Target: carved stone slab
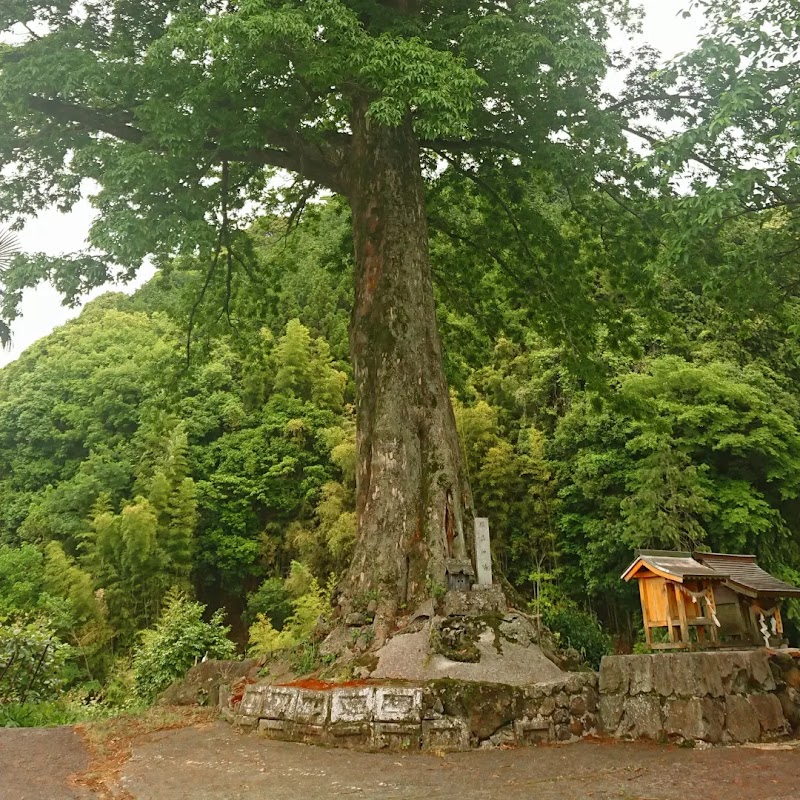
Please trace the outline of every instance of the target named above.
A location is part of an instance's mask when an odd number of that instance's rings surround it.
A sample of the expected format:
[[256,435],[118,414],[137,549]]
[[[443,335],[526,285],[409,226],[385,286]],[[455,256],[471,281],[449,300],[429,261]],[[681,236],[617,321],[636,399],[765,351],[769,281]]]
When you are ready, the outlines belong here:
[[475,556],[477,575],[477,585],[492,585],[492,566],[490,540],[489,526],[489,522],[488,518],[475,517],[474,522]]
[[350,688],[338,690],[332,693],[331,708],[331,723],[352,723],[369,722],[373,719],[375,702],[375,689],[370,687]]
[[408,723],[419,723],[421,719],[422,703],[422,688],[392,687],[380,687],[375,690],[375,720],[381,722]]

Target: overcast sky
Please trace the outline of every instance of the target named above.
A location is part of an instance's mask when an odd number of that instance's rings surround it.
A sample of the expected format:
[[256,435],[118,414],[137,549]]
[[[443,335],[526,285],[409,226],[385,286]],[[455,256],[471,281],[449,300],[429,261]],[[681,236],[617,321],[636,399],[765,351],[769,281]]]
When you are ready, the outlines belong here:
[[[43,252],[53,255],[78,251],[83,247],[92,216],[92,208],[85,200],[66,216],[52,209],[44,212],[26,226],[19,236],[20,243],[24,252]],[[12,361],[29,345],[79,313],[80,309],[63,307],[59,294],[49,285],[42,285],[26,292],[21,307],[21,315],[12,326],[13,340],[11,349],[0,350],[0,366]],[[688,6],[688,0],[642,0],[646,11],[643,39],[659,48],[667,58],[693,47],[700,24],[697,18],[683,19],[678,13]],[[110,286],[99,288],[86,297],[86,301],[110,289],[132,291],[152,276],[152,269],[143,269],[135,283],[122,287]]]

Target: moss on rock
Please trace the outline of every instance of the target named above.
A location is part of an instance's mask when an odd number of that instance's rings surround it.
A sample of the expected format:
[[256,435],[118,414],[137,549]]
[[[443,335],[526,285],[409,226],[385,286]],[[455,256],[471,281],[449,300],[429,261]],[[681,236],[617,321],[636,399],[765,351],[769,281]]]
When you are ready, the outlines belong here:
[[435,704],[440,704],[446,715],[466,719],[471,733],[480,741],[488,738],[499,729],[518,718],[525,699],[525,688],[501,684],[472,682],[448,679],[440,679],[427,684],[428,691]]

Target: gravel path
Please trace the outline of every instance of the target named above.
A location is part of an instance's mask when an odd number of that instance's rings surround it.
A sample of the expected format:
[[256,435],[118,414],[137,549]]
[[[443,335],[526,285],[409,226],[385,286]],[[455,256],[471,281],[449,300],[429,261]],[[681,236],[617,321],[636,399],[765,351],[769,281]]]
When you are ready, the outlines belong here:
[[[120,796],[142,800],[328,800],[340,797],[368,800],[532,800],[774,800],[798,797],[800,782],[800,741],[784,749],[728,748],[693,750],[639,743],[583,742],[578,744],[474,752],[437,757],[432,755],[370,754],[267,741],[256,736],[239,734],[225,723],[215,723],[148,735],[134,744],[131,760],[122,767]],[[0,800],[95,800],[90,793],[71,787],[68,775],[86,768],[87,757],[78,737],[68,728],[37,730],[0,730]]]
[[431,755],[370,754],[267,741],[254,736],[240,734],[222,722],[204,729],[195,727],[161,735],[134,749],[133,757],[123,770],[123,786],[138,800],[330,800],[334,797],[351,797],[366,800],[445,800],[572,800],[618,798],[649,800],[770,800],[797,797],[800,784],[800,749],[764,750],[745,748],[716,748],[703,751],[636,743],[584,742],[577,744],[455,754],[442,758]]
[[90,800],[92,794],[70,784],[70,775],[87,768],[88,756],[78,735],[69,727],[41,729],[22,729],[0,728],[0,800]]

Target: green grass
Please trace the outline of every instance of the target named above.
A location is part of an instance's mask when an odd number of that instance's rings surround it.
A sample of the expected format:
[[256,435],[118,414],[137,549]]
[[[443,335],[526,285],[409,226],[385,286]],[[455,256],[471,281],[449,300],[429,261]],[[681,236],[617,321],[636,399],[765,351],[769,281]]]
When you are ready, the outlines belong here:
[[24,704],[17,702],[0,702],[0,728],[11,727],[27,728],[32,727],[51,727],[63,725],[73,725],[78,723],[104,720],[130,712],[136,713],[144,709],[146,704],[129,703],[122,707],[111,703],[87,702],[81,697],[68,695],[56,701],[28,702]]
[[17,703],[6,703],[0,704],[0,727],[48,727],[71,724],[80,721],[81,717],[79,710],[65,703],[56,701],[52,702],[30,703],[23,704]]

